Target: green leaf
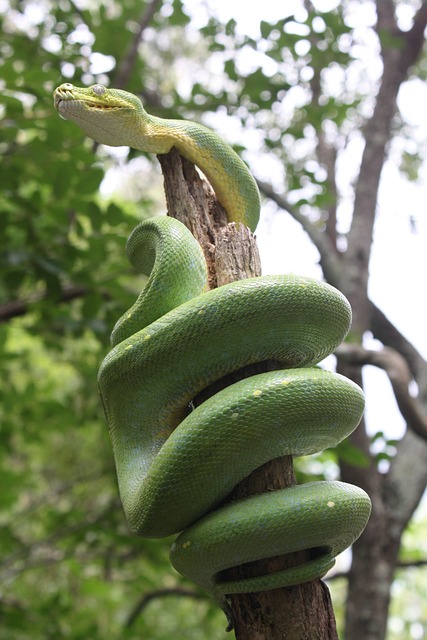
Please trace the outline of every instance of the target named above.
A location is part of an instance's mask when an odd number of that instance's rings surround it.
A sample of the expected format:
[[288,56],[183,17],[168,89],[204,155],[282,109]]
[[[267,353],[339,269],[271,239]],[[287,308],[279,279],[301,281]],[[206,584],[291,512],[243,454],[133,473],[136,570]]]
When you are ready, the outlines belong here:
[[233,80],[238,80],[239,76],[238,72],[237,72],[234,60],[230,59],[226,61],[224,65],[224,69],[225,73],[229,76],[229,78]]
[[100,168],[92,167],[88,170],[84,170],[79,174],[79,178],[76,185],[76,189],[78,194],[84,196],[93,194],[97,192],[99,188],[101,182],[104,177],[104,170]]
[[123,210],[118,205],[114,203],[110,203],[107,208],[106,215],[105,217],[108,223],[113,226],[117,226],[123,222],[125,218]]
[[97,317],[100,309],[103,303],[103,298],[97,293],[91,293],[84,296],[84,301],[82,307],[82,311],[83,317],[89,320]]
[[361,468],[367,468],[370,463],[370,459],[363,451],[352,444],[348,440],[345,440],[336,447],[337,454],[342,461],[347,463],[353,466]]

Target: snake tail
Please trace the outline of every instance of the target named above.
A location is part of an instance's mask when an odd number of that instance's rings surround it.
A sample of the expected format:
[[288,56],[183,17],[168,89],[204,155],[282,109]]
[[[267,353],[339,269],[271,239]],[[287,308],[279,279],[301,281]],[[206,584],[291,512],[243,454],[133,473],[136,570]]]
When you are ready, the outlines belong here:
[[[139,224],[128,241],[128,253],[134,265],[149,275],[148,284],[133,307],[115,326],[112,350],[106,355],[99,372],[99,386],[111,435],[121,497],[128,523],[137,535],[153,538],[179,534],[171,548],[171,563],[182,574],[213,595],[225,610],[227,594],[259,591],[296,584],[324,576],[334,563],[336,556],[360,537],[372,510],[368,495],[357,487],[337,481],[312,482],[223,504],[233,488],[253,471],[271,459],[290,454],[303,457],[337,445],[357,427],[365,405],[361,388],[342,376],[319,368],[317,364],[336,349],[348,332],[351,321],[350,305],[341,293],[325,283],[294,275],[267,276],[235,282],[206,292],[206,266],[198,244],[182,223],[162,216]],[[232,582],[223,577],[225,569],[303,549],[310,550],[309,562],[280,572]],[[228,386],[192,410],[192,399],[207,387],[236,370],[271,359],[281,362],[280,370],[255,375]]]

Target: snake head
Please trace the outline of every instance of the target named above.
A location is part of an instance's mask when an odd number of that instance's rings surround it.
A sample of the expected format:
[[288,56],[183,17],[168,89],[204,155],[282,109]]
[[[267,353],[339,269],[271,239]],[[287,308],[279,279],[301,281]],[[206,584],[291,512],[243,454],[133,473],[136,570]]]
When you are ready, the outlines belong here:
[[137,124],[144,112],[141,101],[134,95],[121,90],[107,88],[99,83],[86,88],[77,87],[69,83],[64,83],[54,90],[54,106],[62,118],[76,122],[85,133],[96,142],[112,146],[133,146],[133,139]]

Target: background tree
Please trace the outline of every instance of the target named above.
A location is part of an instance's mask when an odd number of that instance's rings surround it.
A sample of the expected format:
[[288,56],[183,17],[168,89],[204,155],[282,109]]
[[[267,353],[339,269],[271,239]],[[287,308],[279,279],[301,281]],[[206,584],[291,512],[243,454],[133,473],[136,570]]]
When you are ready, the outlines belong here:
[[[164,209],[159,174],[151,158],[97,149],[72,124],[61,121],[53,111],[51,92],[61,81],[89,84],[95,81],[120,86],[140,95],[151,113],[201,120],[248,146],[244,153],[265,194],[264,221],[274,209],[285,220],[295,219],[317,250],[323,277],[347,294],[355,311],[351,340],[339,352],[339,368],[358,381],[366,363],[386,370],[408,429],[400,440],[388,437],[385,423],[374,424],[374,435],[361,426],[350,442],[298,466],[302,480],[307,473],[337,475],[368,490],[375,508],[368,529],[353,550],[353,564],[345,580],[349,596],[334,588],[339,620],[347,639],[385,639],[392,581],[401,603],[409,565],[423,564],[425,556],[411,518],[422,496],[427,478],[426,416],[427,366],[419,345],[412,344],[369,297],[369,269],[375,226],[393,215],[385,210],[380,178],[394,162],[396,210],[406,234],[423,223],[417,211],[399,210],[399,187],[423,175],[423,138],[397,107],[399,92],[425,76],[424,37],[427,3],[384,0],[334,3],[327,12],[306,1],[295,13],[260,23],[258,35],[246,35],[234,19],[224,23],[215,16],[215,3],[188,5],[175,1],[80,3],[5,2],[1,7],[0,146],[3,158],[0,174],[1,273],[0,290],[1,410],[1,578],[0,609],[4,633],[17,638],[224,638],[222,614],[203,595],[171,572],[167,556],[168,542],[138,540],[128,535],[117,494],[111,451],[96,391],[96,371],[107,349],[110,327],[135,298],[135,280],[123,256],[124,241],[137,220]],[[427,613],[421,600],[417,610],[392,612],[387,638],[419,638]],[[282,238],[283,252],[291,250],[297,230]],[[113,180],[133,199],[111,196]],[[159,179],[157,188],[148,188],[150,170]],[[417,382],[418,397],[407,392],[411,379]],[[375,350],[365,348],[369,334],[377,339]],[[416,314],[417,298],[412,299],[407,314]],[[397,281],[392,283],[398,297],[404,294]]]

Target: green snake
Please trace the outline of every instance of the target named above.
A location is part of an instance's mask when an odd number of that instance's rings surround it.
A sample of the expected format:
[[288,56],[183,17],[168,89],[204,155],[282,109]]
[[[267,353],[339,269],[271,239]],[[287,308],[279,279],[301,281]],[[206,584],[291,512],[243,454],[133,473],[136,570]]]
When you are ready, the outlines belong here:
[[[206,264],[199,244],[182,224],[172,218],[162,217],[141,222],[128,238],[127,253],[133,266],[150,277],[134,306],[117,322],[112,335],[113,348],[103,361],[99,373],[99,387],[111,435],[121,497],[130,528],[140,536],[156,538],[179,533],[171,549],[171,563],[182,574],[212,594],[226,611],[227,594],[260,591],[305,582],[324,575],[334,564],[335,556],[356,541],[366,525],[372,504],[363,490],[339,481],[314,482],[222,504],[234,487],[254,470],[273,458],[285,455],[308,455],[337,445],[357,427],[365,405],[362,390],[346,378],[315,366],[343,341],[351,325],[351,309],[343,294],[325,283],[293,275],[268,276],[239,281],[206,292]],[[195,123],[149,117],[135,95],[97,85],[82,90],[66,83],[54,91],[55,106],[63,117],[74,121],[97,142],[165,153],[174,145],[182,155],[195,162],[209,178],[230,220],[255,228],[259,214],[259,197],[256,183],[239,156],[214,133]],[[309,562],[265,576],[229,581],[223,575],[227,568],[304,549],[312,551]],[[228,374],[270,359],[281,361],[281,370],[254,375],[232,384],[193,409],[192,401],[199,393]]]
[[254,231],[258,223],[260,207],[260,196],[255,180],[246,165],[234,151],[215,133],[202,125],[184,120],[164,119],[150,115],[145,111],[139,98],[130,93],[120,90],[106,88],[98,84],[88,88],[78,88],[66,82],[54,91],[54,103],[60,115],[77,123],[86,134],[97,142],[111,146],[129,146],[138,150],[160,154],[168,153],[174,146],[181,155],[198,166],[206,176],[214,189],[219,201],[227,212],[228,219],[237,223],[242,222]]

